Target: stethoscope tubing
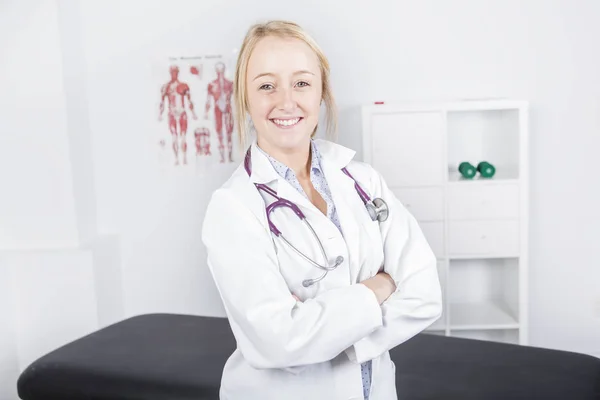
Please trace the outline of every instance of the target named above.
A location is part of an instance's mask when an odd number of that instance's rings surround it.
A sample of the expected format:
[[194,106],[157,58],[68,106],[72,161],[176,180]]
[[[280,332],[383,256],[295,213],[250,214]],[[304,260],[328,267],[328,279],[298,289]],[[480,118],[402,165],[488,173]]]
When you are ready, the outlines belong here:
[[[307,279],[303,281],[303,286],[307,287],[321,280],[331,271],[337,268],[345,259],[341,256],[337,257],[333,266],[324,266],[311,259],[295,247],[281,232],[270,219],[270,215],[276,208],[285,207],[292,209],[297,216],[304,222],[317,242],[324,260],[328,260],[324,247],[314,229],[298,206],[289,200],[279,197],[273,189],[264,184],[255,184],[258,191],[262,190],[277,200],[266,207],[266,215],[270,231],[275,235],[280,238],[302,258],[317,268],[325,271],[320,277],[313,279]],[[382,221],[387,220],[387,204],[381,199],[376,199],[380,205],[378,206],[373,203],[369,196],[362,188],[345,167],[341,170],[354,181],[355,188],[359,196],[367,208],[372,219]],[[245,171],[251,176],[251,158],[250,148],[248,148],[244,162]],[[378,218],[379,210],[383,213],[384,218]]]

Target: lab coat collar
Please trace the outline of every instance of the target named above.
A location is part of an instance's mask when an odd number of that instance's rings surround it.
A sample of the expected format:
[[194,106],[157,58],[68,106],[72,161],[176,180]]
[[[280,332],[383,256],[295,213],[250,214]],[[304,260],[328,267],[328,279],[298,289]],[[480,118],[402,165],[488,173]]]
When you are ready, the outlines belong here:
[[278,179],[279,175],[275,170],[264,153],[258,148],[256,140],[252,144],[250,149],[251,153],[251,169],[250,182],[257,184],[267,184]]
[[336,143],[329,141],[321,139],[315,139],[314,141],[321,155],[322,159],[326,159],[328,163],[329,163],[334,167],[341,170],[343,168],[347,166],[357,153],[353,150]]
[[[252,183],[261,184],[266,184],[278,179],[280,176],[273,167],[265,154],[259,148],[255,139],[251,146],[251,160],[252,168],[250,179]],[[336,143],[321,139],[315,139],[314,142],[317,147],[322,159],[333,168],[342,169],[352,160],[356,152],[350,149]]]

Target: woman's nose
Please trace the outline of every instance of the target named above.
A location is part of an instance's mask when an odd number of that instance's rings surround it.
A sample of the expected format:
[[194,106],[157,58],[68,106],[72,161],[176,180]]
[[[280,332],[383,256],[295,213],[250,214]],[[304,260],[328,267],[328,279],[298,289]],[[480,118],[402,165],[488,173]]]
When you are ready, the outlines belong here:
[[284,88],[279,91],[278,106],[279,109],[284,111],[293,110],[296,108],[296,101],[295,101],[293,89],[289,88]]

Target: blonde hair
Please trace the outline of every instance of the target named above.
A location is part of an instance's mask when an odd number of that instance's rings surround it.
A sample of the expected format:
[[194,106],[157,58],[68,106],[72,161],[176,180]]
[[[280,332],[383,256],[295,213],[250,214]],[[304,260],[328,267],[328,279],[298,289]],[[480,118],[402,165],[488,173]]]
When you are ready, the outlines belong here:
[[[297,24],[293,22],[280,20],[274,20],[265,23],[255,24],[249,29],[243,41],[237,61],[234,80],[234,92],[235,120],[241,151],[246,148],[250,128],[247,121],[248,111],[248,103],[246,77],[249,59],[257,43],[263,38],[270,36],[274,36],[282,38],[294,38],[304,41],[315,53],[319,60],[322,83],[322,99],[325,103],[326,108],[327,138],[334,138],[337,130],[337,110],[334,97],[330,85],[330,67],[328,59],[314,39]],[[316,134],[318,123],[311,135],[312,138]]]

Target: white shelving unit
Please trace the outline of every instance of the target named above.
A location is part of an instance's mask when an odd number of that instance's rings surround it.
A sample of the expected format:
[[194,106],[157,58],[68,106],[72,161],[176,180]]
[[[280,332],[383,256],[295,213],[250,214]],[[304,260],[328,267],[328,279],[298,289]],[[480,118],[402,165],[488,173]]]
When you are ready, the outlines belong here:
[[[505,342],[526,345],[528,336],[528,300],[528,102],[515,100],[471,100],[451,102],[369,105],[363,107],[363,158],[382,174],[391,189],[417,219],[438,259],[438,270],[443,291],[444,309],[442,317],[426,331],[434,334]],[[497,167],[493,178],[475,177],[467,180],[458,172],[458,167],[464,160],[476,167],[480,161],[486,161]]]

